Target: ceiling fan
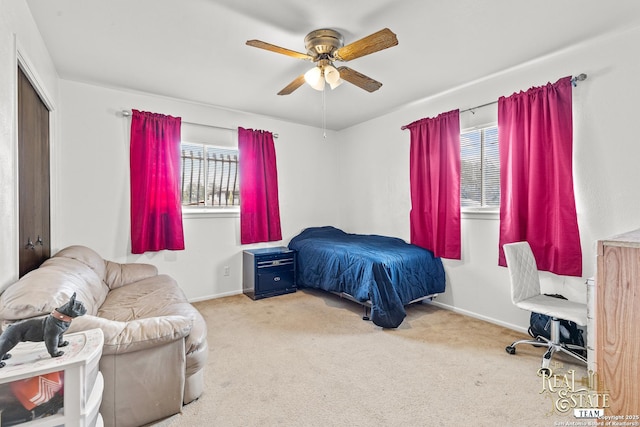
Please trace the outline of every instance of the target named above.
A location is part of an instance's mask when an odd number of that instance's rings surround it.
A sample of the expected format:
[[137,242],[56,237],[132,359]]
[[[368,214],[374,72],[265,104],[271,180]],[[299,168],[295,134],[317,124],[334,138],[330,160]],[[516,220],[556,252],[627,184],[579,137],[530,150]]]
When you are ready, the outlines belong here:
[[307,82],[316,90],[324,90],[325,82],[333,89],[345,81],[355,85],[369,92],[377,91],[383,84],[346,66],[336,67],[332,64],[336,61],[349,61],[397,45],[398,41],[396,35],[388,27],[345,46],[343,37],[339,32],[332,29],[321,29],[310,32],[304,40],[307,53],[301,53],[258,40],[247,40],[247,45],[267,50],[300,59],[311,61],[317,64],[314,68],[299,76],[280,91],[277,95],[288,95]]

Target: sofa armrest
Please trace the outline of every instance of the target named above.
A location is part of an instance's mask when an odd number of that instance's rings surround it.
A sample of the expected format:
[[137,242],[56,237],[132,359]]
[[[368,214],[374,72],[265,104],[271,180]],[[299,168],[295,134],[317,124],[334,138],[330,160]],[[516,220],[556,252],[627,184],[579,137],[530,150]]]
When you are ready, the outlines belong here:
[[157,267],[151,264],[137,263],[118,263],[106,260],[105,282],[111,290],[151,277],[156,276],[158,273]]
[[74,319],[68,333],[97,328],[102,329],[104,336],[103,354],[115,354],[128,353],[151,348],[180,339],[184,339],[190,332],[192,328],[192,320],[185,317],[176,315],[146,318],[125,322],[115,321],[89,315],[85,315]]

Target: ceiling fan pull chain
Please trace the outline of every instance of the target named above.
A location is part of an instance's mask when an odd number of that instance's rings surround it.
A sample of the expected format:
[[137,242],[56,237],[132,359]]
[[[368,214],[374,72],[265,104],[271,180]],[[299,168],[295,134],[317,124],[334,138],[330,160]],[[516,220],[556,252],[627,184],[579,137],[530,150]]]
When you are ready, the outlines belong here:
[[323,131],[323,138],[326,139],[326,90],[327,89],[323,88],[322,93],[322,111]]

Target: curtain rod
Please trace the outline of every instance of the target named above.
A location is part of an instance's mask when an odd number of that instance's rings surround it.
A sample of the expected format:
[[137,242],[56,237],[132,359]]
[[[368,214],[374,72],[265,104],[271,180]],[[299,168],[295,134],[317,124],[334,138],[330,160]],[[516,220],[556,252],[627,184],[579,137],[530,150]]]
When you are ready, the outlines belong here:
[[[184,120],[181,120],[182,123],[190,124],[192,125],[208,127],[220,129],[233,131],[237,131],[237,128],[232,128],[213,125],[193,122],[188,121]],[[121,113],[124,117],[128,117],[132,116],[132,112],[127,110],[122,110]],[[278,138],[278,134],[274,133],[273,132],[273,137],[277,139]]]
[[[498,103],[498,101],[494,101],[466,109],[460,111],[460,113],[467,112],[472,112],[470,113],[475,114],[475,110],[481,108]],[[577,76],[576,76],[571,79],[571,83],[573,87],[576,87],[578,81],[583,81],[587,79],[587,75],[584,73],[582,73]]]

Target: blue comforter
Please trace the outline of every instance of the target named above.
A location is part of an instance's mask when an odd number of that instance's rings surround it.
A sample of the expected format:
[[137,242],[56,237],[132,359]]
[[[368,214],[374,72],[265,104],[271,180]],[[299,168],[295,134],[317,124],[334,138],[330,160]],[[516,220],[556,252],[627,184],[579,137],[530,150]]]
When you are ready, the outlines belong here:
[[435,258],[430,251],[408,243],[398,238],[374,235],[349,234],[332,226],[307,228],[289,242],[289,248],[297,251],[297,286],[317,288],[334,292],[345,292],[361,302],[371,301],[371,319],[376,325],[386,328],[397,328],[406,316],[404,306],[414,300],[430,295],[445,292],[445,274],[440,258]]

